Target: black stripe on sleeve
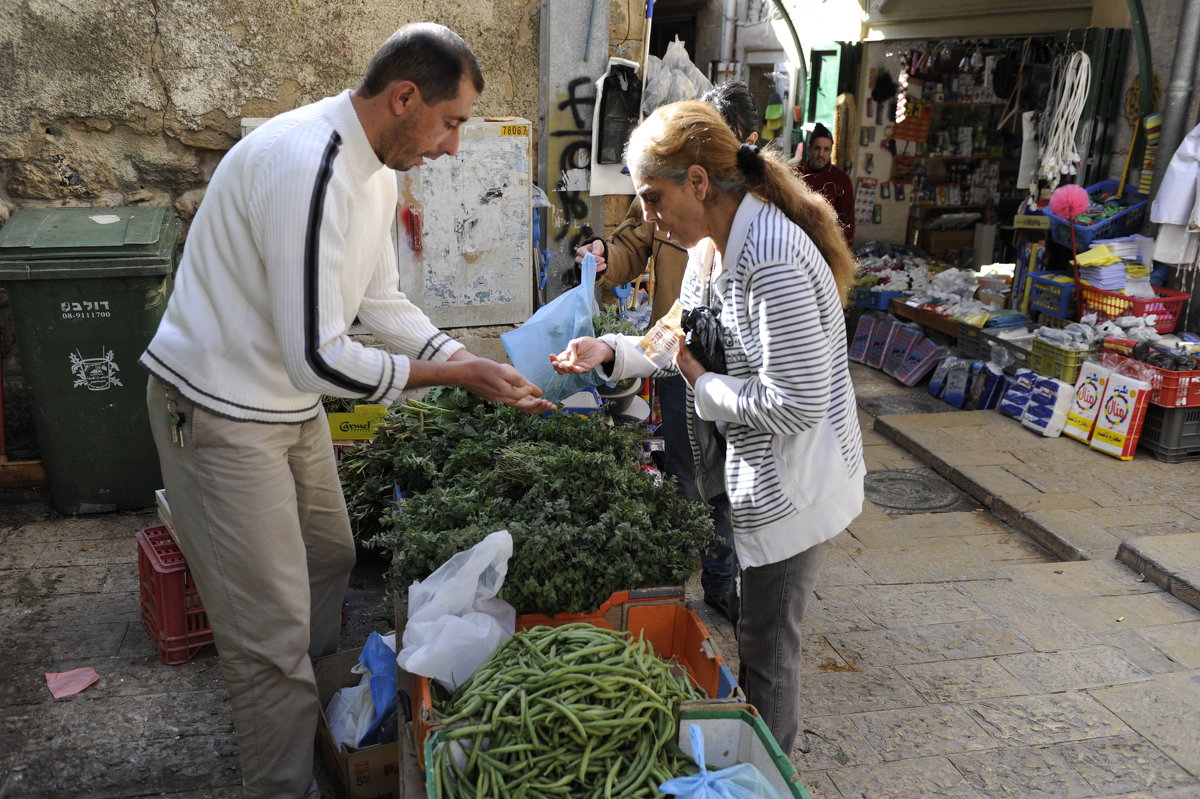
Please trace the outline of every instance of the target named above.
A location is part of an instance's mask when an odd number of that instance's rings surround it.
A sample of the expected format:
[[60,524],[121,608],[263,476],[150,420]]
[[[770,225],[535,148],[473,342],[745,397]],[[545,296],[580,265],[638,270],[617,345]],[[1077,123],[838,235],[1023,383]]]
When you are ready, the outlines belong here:
[[369,396],[376,391],[377,387],[353,379],[335,369],[324,360],[319,350],[320,338],[320,300],[319,296],[320,236],[326,194],[333,172],[333,163],[339,152],[341,141],[340,135],[335,131],[331,136],[322,158],[314,186],[305,238],[304,268],[304,349],[306,362],[317,376],[337,386]]

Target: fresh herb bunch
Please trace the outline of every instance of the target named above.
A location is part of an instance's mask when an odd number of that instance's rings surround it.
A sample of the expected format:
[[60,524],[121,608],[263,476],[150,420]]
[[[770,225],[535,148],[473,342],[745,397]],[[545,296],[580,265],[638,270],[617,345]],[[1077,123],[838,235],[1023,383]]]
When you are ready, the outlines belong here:
[[608,304],[601,307],[600,313],[592,317],[596,337],[607,334],[634,335],[640,335],[645,332],[640,326],[624,316],[619,304]]
[[[467,549],[498,529],[508,529],[515,541],[502,596],[524,614],[593,611],[615,591],[646,586],[682,584],[689,576],[701,551],[717,544],[706,506],[679,497],[671,480],[659,484],[639,466],[640,434],[636,428],[606,426],[601,417],[558,412],[541,419],[506,406],[486,403],[462,389],[433,389],[424,401],[396,405],[376,431],[375,439],[347,453],[341,467],[343,485],[357,536],[368,546],[390,553],[389,589],[398,592],[424,578],[457,552]],[[402,483],[411,495],[399,509],[393,501],[393,485]]]
[[321,400],[323,407],[327,413],[352,413],[357,405],[364,401],[360,399],[328,396],[323,396]]

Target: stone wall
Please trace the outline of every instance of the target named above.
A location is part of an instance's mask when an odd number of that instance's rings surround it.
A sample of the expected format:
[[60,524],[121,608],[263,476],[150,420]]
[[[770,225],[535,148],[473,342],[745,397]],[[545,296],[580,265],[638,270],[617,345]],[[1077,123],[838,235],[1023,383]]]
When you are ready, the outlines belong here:
[[480,115],[514,114],[537,120],[537,0],[483,0],[455,5],[406,0],[227,0],[76,0],[69,4],[35,0],[7,0],[0,20],[0,134],[0,223],[18,207],[54,205],[174,204],[186,221],[221,155],[239,138],[242,117],[267,117],[353,86],[378,45],[403,22],[435,20],[458,30],[478,54],[488,85],[475,107]]

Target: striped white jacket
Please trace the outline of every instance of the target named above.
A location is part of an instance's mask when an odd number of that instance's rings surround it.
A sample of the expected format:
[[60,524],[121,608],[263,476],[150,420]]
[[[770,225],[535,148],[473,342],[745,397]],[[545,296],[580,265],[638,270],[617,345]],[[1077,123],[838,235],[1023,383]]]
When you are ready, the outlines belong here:
[[[784,560],[836,535],[861,512],[865,469],[853,387],[849,376],[844,316],[830,268],[808,235],[775,207],[748,193],[737,210],[724,259],[707,239],[691,251],[681,293],[681,303],[689,308],[701,303],[703,261],[714,256],[709,304],[719,311],[725,334],[727,374],[707,373],[698,380],[688,404],[698,487],[706,498],[726,491],[730,500],[737,550],[742,566],[759,566]],[[636,349],[637,337],[605,337],[617,353],[611,378],[650,374],[654,365]],[[715,429],[725,429],[724,466]]]
[[[398,267],[390,231],[397,210],[396,175],[376,157],[346,92],[274,117],[235,145],[220,161],[192,224],[167,310],[140,364],[200,407],[231,419],[271,423],[300,423],[317,417],[321,395],[362,398],[385,406],[396,402],[409,377],[409,357],[443,361],[462,348],[398,291]],[[399,355],[355,342],[346,334],[355,317]]]

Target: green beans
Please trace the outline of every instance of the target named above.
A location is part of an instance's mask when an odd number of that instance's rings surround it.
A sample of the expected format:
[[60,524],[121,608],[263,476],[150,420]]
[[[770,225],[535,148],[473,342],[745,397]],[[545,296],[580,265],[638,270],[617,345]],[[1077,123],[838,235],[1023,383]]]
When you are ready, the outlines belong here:
[[447,799],[462,797],[602,799],[634,799],[660,796],[657,787],[664,779],[691,771],[690,762],[675,744],[675,720],[680,701],[702,695],[676,665],[655,655],[648,644],[625,633],[578,622],[555,628],[537,627],[512,636],[444,706],[434,707],[439,721],[450,725],[434,755],[434,796]]

